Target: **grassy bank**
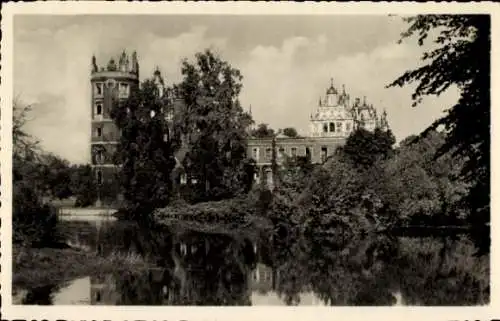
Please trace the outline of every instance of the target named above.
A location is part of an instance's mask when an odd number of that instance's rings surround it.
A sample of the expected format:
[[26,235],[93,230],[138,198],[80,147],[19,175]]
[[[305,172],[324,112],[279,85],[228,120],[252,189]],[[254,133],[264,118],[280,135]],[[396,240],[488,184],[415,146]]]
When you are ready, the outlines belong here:
[[96,253],[72,249],[32,248],[14,247],[13,252],[13,286],[21,288],[30,288],[59,283],[71,280],[79,277],[104,274],[122,270],[127,271],[135,270],[139,271],[152,266],[141,257],[133,254],[113,253],[105,257],[98,256]]

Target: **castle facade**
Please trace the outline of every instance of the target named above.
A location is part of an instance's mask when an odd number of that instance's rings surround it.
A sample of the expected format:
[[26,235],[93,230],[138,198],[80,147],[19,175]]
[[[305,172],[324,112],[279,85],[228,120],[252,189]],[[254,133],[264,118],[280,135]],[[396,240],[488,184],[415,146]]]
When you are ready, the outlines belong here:
[[318,104],[311,114],[309,122],[309,134],[305,137],[297,137],[293,138],[280,134],[274,137],[264,138],[250,138],[248,142],[248,154],[256,161],[258,169],[254,179],[259,182],[264,178],[268,185],[272,186],[272,173],[271,169],[273,152],[276,156],[276,161],[279,165],[287,157],[293,158],[298,156],[307,157],[314,164],[323,163],[329,156],[333,155],[338,147],[344,144],[351,133],[358,128],[363,128],[372,132],[377,128],[384,130],[388,129],[387,115],[385,111],[379,116],[373,105],[366,104],[366,97],[362,101],[357,97],[352,103],[350,95],[346,93],[344,85],[341,92],[335,87],[332,79],[330,87],[326,89],[325,97],[320,97]]
[[[387,129],[388,125],[385,110],[379,117],[376,108],[357,98],[352,102],[343,85],[340,92],[332,81],[324,96],[319,98],[318,104],[312,111],[309,121],[309,132],[307,137],[289,137],[279,134],[275,137],[261,138],[249,137],[247,154],[256,161],[257,169],[255,180],[258,184],[263,178],[271,188],[273,186],[271,169],[273,154],[276,155],[277,164],[281,164],[286,157],[306,156],[312,163],[321,163],[334,154],[337,148],[343,144],[352,131],[360,127],[372,131],[376,128]],[[116,101],[128,99],[132,92],[139,88],[139,64],[136,51],[129,56],[124,51],[117,59],[111,58],[105,67],[97,65],[96,57],[92,56],[90,80],[91,88],[91,132],[90,147],[91,165],[98,188],[96,207],[120,202],[119,167],[114,156],[119,142],[120,133],[111,116],[111,111]],[[157,68],[152,75],[161,97],[172,110],[166,117],[172,126],[173,115],[178,108],[182,108],[182,101],[167,88],[160,72]],[[174,180],[181,185],[186,183],[186,176],[180,165],[184,152],[182,148],[176,155],[178,166],[175,170]]]

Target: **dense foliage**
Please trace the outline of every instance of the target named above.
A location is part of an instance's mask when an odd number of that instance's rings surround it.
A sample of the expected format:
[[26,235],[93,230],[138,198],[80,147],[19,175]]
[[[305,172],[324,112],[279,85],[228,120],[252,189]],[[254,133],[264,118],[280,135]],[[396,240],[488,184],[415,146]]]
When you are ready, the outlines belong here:
[[194,63],[187,60],[183,62],[182,69],[183,81],[177,86],[184,104],[175,127],[180,133],[184,140],[187,151],[183,160],[183,165],[188,177],[187,181],[193,196],[192,201],[199,201],[218,200],[235,196],[248,191],[253,177],[253,165],[251,160],[246,157],[247,139],[246,130],[252,121],[250,115],[244,112],[238,100],[238,96],[242,87],[241,82],[242,77],[239,71],[209,50],[197,54]]
[[297,137],[299,136],[297,130],[295,128],[291,127],[288,127],[283,129],[283,135],[293,138]]
[[435,155],[445,142],[445,134],[434,131],[430,131],[416,143],[414,137],[410,137],[401,142],[399,147],[393,148],[394,138],[390,132],[377,130],[372,133],[361,129],[352,133],[344,147],[340,149],[322,165],[314,165],[301,157],[294,159],[287,159],[277,172],[276,188],[272,194],[271,202],[262,213],[272,219],[275,224],[285,224],[289,229],[309,233],[339,232],[344,233],[358,233],[404,226],[442,226],[463,225],[470,210],[463,201],[468,185],[459,175],[464,160],[449,153],[435,159]]
[[156,208],[163,207],[168,204],[172,195],[172,184],[171,173],[175,166],[174,149],[176,145],[174,138],[169,136],[169,130],[166,115],[169,101],[160,95],[157,87],[152,80],[147,80],[142,83],[141,87],[134,90],[129,98],[124,101],[116,102],[112,112],[112,116],[121,133],[116,158],[117,163],[121,165],[120,178],[127,209],[136,218],[145,218]]
[[274,136],[275,134],[274,129],[270,128],[267,124],[262,123],[258,125],[257,128],[253,129],[250,133],[251,136],[257,138],[270,138]]
[[370,167],[379,159],[385,159],[392,156],[393,146],[395,143],[395,138],[391,131],[392,130],[383,131],[379,128],[376,128],[373,132],[360,128],[352,133],[348,138],[344,146],[338,148],[343,155],[357,166],[364,167]]
[[[44,179],[43,171],[48,168],[42,165],[41,152],[37,141],[30,135],[26,131],[25,126],[28,114],[31,107],[22,105],[19,101],[14,101],[13,106],[13,205],[12,213],[13,242],[27,246],[41,246],[49,244],[55,241],[56,237],[56,229],[57,217],[52,209],[48,206],[43,204],[43,198],[54,184],[54,182],[52,178]],[[63,189],[56,189],[56,193],[63,193]]]
[[451,151],[465,160],[461,175],[471,186],[464,199],[473,212],[472,220],[481,223],[489,222],[490,184],[490,58],[491,43],[490,34],[491,23],[489,15],[421,15],[405,19],[411,25],[403,35],[403,39],[417,35],[419,45],[423,45],[426,41],[432,40],[436,46],[431,51],[425,52],[422,58],[423,66],[405,73],[389,86],[402,86],[413,82],[417,83],[413,98],[416,106],[426,95],[438,95],[455,85],[460,91],[460,100],[448,109],[446,115],[435,121],[422,135],[441,126],[445,128],[447,134],[445,144],[440,148],[438,155]]

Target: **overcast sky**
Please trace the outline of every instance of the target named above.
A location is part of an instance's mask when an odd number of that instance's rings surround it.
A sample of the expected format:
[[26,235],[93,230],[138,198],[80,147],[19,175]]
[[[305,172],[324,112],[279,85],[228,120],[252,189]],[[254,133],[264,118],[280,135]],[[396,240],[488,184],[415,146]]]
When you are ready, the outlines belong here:
[[130,52],[137,49],[142,79],[152,76],[155,65],[159,66],[168,84],[181,80],[180,63],[183,58],[193,59],[195,53],[209,47],[215,50],[234,67],[240,69],[244,78],[241,102],[246,110],[251,105],[254,118],[257,123],[267,123],[274,128],[295,127],[303,134],[307,134],[309,115],[333,79],[339,89],[344,84],[351,97],[367,97],[367,101],[381,111],[386,108],[390,125],[398,141],[409,135],[420,132],[457,100],[457,92],[451,91],[438,98],[430,98],[417,108],[411,108],[411,88],[383,88],[405,71],[418,65],[422,50],[412,41],[396,44],[400,34],[407,27],[400,17],[376,16],[178,16],[16,16],[14,20],[14,93],[25,102],[35,104],[29,127],[30,132],[41,140],[43,147],[75,163],[89,162],[90,120],[90,63],[92,54],[96,55],[98,64],[105,66],[111,55],[117,57],[124,49]]

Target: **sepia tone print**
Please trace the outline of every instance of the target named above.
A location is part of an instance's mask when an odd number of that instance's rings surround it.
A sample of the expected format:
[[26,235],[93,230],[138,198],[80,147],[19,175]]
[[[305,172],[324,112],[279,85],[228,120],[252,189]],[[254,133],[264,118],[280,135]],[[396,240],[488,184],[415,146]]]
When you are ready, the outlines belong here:
[[477,306],[490,304],[490,44],[491,20],[490,15],[223,15],[127,15],[15,15],[14,20],[14,60],[12,208],[12,301],[13,305],[268,306]]

